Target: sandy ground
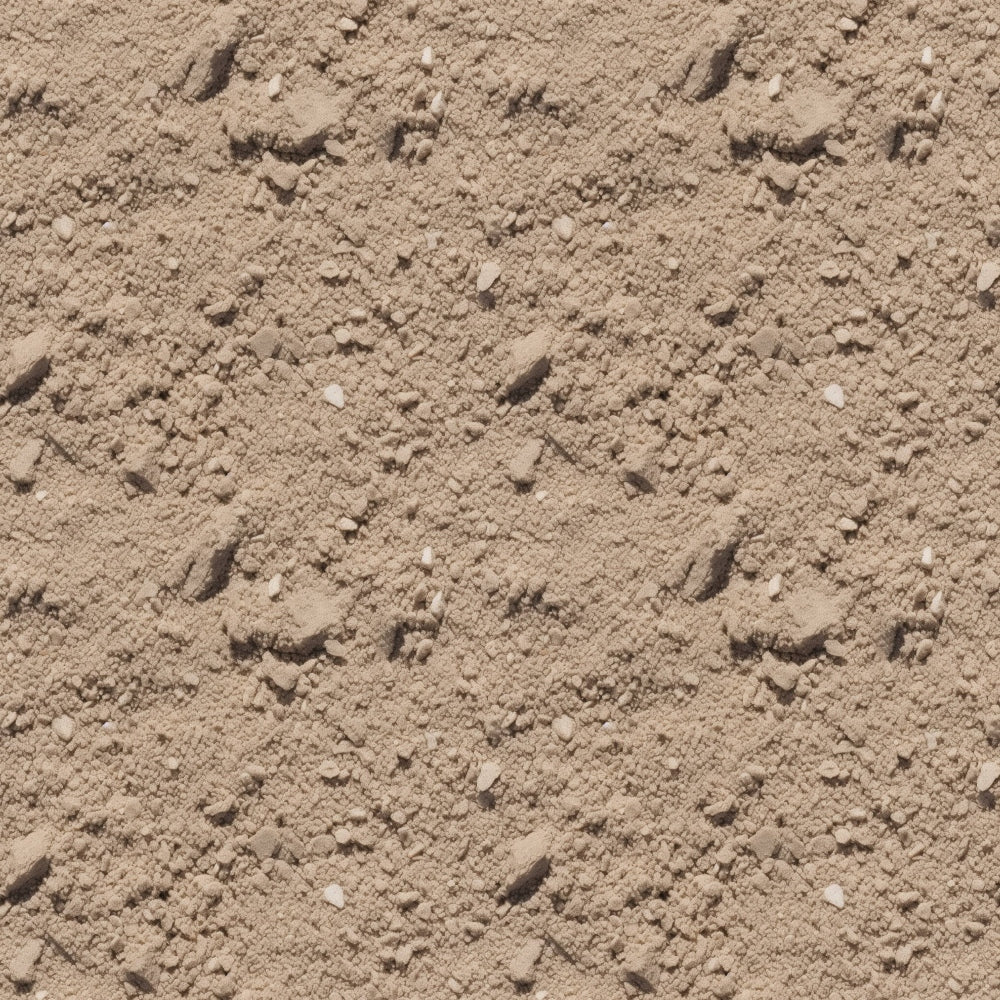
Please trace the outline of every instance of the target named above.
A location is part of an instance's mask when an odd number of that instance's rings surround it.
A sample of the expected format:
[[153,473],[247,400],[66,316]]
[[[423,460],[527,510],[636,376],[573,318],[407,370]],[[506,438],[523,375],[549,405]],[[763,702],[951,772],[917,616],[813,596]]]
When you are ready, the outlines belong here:
[[997,311],[1000,271],[1000,10],[962,0],[638,3],[355,0],[230,3],[13,0],[0,13],[0,663],[0,994],[63,1000],[116,997],[593,1000],[614,997],[865,1000],[998,996],[1000,845],[994,796],[1000,787]]

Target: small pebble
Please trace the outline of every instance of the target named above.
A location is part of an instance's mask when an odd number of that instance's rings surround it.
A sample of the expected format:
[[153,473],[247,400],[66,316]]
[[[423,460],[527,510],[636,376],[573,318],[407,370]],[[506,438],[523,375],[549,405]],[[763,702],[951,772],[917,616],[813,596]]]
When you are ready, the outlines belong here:
[[776,574],[768,580],[767,591],[768,598],[774,599],[780,594],[783,583],[783,578],[781,574]]
[[981,293],[990,290],[1000,276],[1000,263],[993,261],[989,261],[982,264],[979,273],[976,284],[977,292]]
[[489,290],[500,276],[501,272],[501,268],[495,262],[487,261],[481,265],[476,284],[477,292],[481,293]]
[[994,762],[988,762],[982,764],[979,770],[976,786],[978,792],[982,793],[990,789],[1000,776],[1000,763]]
[[827,886],[823,891],[823,896],[824,900],[839,909],[843,909],[845,904],[844,889],[838,884],[834,883]]
[[923,567],[929,569],[933,567],[934,563],[934,554],[932,548],[928,546],[921,551],[920,562]]
[[563,215],[554,219],[552,223],[552,229],[556,236],[564,242],[569,242],[572,238],[574,234],[574,224],[572,219],[568,216]]
[[345,402],[343,389],[340,385],[332,384],[323,389],[323,396],[324,400],[339,409],[343,409]]
[[563,715],[553,720],[552,724],[552,728],[556,736],[561,740],[568,743],[573,737],[575,730],[575,723],[569,716]]
[[277,598],[282,588],[283,578],[281,574],[277,574],[269,579],[267,586],[267,596],[271,599]]
[[268,98],[273,100],[278,97],[282,90],[283,78],[281,74],[275,74],[268,82],[266,92]]
[[423,569],[428,570],[432,569],[434,564],[434,554],[431,546],[427,546],[421,551],[420,564]]
[[922,51],[920,59],[920,62],[923,67],[929,69],[933,67],[934,61],[934,55],[932,47],[926,46]]
[[833,406],[839,409],[843,409],[845,402],[844,390],[839,384],[831,384],[826,387],[823,392],[823,399]]
[[330,904],[339,909],[343,909],[345,904],[344,890],[339,884],[329,884],[323,891],[323,899]]
[[426,46],[422,51],[420,59],[420,64],[422,68],[429,70],[434,66],[434,56],[432,48],[430,46]]
[[501,768],[494,762],[486,762],[481,767],[477,778],[476,787],[478,793],[482,793],[488,791],[501,775]]
[[51,727],[56,736],[62,741],[67,743],[72,739],[75,729],[75,723],[70,717],[64,715],[54,718],[51,724]]
[[55,218],[52,223],[52,228],[56,235],[64,242],[69,242],[73,237],[75,230],[75,224],[73,220],[67,216],[62,215]]
[[767,87],[767,95],[772,100],[778,97],[781,91],[783,82],[783,78],[781,74],[775,74],[769,81]]

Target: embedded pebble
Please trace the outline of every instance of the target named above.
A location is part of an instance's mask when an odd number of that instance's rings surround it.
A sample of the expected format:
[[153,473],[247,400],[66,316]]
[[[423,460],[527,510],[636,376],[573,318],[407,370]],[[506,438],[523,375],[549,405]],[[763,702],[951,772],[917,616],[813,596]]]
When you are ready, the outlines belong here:
[[977,792],[984,792],[990,789],[1000,776],[1000,763],[990,761],[982,764],[979,769],[976,785]]
[[75,230],[75,223],[70,217],[62,215],[55,218],[52,223],[52,228],[55,234],[64,242],[69,242],[73,237]]
[[1000,262],[993,261],[989,261],[982,264],[979,271],[976,284],[977,291],[981,293],[990,290],[1000,276]]
[[344,390],[339,384],[330,384],[323,391],[323,396],[324,400],[339,409],[343,409],[345,404]]
[[824,888],[823,893],[824,900],[833,906],[839,909],[843,909],[845,904],[845,897],[843,888],[839,884],[833,883]]
[[339,884],[331,883],[325,887],[322,894],[325,901],[338,909],[343,909],[345,905],[345,896],[343,888]]
[[546,828],[540,828],[518,839],[511,844],[505,870],[503,888],[506,896],[517,895],[541,881],[549,872],[552,835]]
[[845,402],[845,397],[843,388],[839,385],[835,384],[829,384],[823,391],[823,397],[826,402],[839,409],[843,409]]
[[501,268],[496,262],[488,261],[481,265],[476,283],[477,292],[482,293],[488,291],[500,277],[501,273]]
[[575,729],[575,724],[572,718],[563,714],[554,719],[552,723],[552,728],[556,736],[562,741],[567,743],[571,741],[574,735]]
[[51,727],[56,736],[64,742],[68,743],[73,737],[75,730],[75,724],[72,718],[62,715],[57,717],[51,722]]
[[574,224],[572,219],[568,216],[563,215],[554,219],[552,223],[552,229],[556,236],[564,242],[569,242],[572,238],[574,234]]
[[8,476],[15,485],[22,487],[28,487],[34,484],[37,474],[36,466],[40,459],[44,448],[44,441],[41,437],[27,440],[12,456],[8,469]]
[[476,789],[479,794],[487,791],[493,786],[500,776],[502,772],[500,766],[494,762],[486,762],[480,768],[476,783]]
[[50,360],[49,356],[52,338],[45,330],[39,329],[27,335],[13,340],[6,359],[0,368],[0,396],[15,396],[33,387],[44,378],[49,369]]

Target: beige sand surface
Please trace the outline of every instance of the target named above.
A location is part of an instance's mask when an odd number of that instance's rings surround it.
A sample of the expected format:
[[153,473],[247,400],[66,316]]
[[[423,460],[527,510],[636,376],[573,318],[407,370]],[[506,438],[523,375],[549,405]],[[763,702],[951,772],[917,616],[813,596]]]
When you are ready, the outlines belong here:
[[1000,704],[1000,368],[995,294],[1000,294],[1000,7],[966,0],[587,2],[580,0],[245,0],[7,0],[0,11],[0,978],[0,994],[60,1000],[125,997],[354,1000],[688,998],[887,1000],[1000,995]]

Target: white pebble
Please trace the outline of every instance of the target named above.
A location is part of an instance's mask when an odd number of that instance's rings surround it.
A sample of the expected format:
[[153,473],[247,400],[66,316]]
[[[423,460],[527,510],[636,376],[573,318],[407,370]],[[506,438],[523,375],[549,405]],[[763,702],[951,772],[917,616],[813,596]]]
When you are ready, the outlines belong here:
[[978,792],[984,792],[990,789],[1000,776],[1000,765],[996,762],[987,762],[980,766],[976,787]]
[[281,73],[273,75],[268,82],[266,92],[268,98],[273,100],[278,97],[282,89],[283,79]]
[[859,526],[858,522],[853,519],[846,517],[841,517],[837,522],[836,526],[841,532],[848,533],[856,532],[858,530]]
[[55,218],[52,223],[52,228],[56,235],[64,242],[68,242],[72,239],[75,229],[75,224],[73,220],[64,214]]
[[476,285],[477,292],[484,292],[490,289],[499,277],[501,273],[501,269],[499,265],[491,261],[487,261],[481,265]]
[[56,717],[52,720],[51,727],[56,736],[61,740],[68,743],[72,739],[75,729],[75,723],[70,717],[64,715]]
[[772,99],[774,99],[778,97],[781,91],[783,82],[783,78],[781,74],[775,74],[769,81],[767,87],[767,96]]
[[1000,276],[1000,263],[992,261],[988,261],[981,266],[977,280],[977,292],[984,292],[990,289]]
[[839,18],[836,25],[839,30],[845,33],[850,33],[858,30],[859,25],[858,22],[851,18],[845,16],[840,18]]
[[443,618],[445,609],[445,599],[442,591],[438,591],[434,596],[429,606],[430,613],[439,621]]
[[430,46],[426,46],[422,51],[420,59],[420,65],[425,69],[432,69],[434,62],[434,56],[432,48]]
[[494,762],[486,762],[481,767],[477,779],[476,787],[479,794],[488,791],[501,775],[501,768]]
[[929,569],[929,568],[933,567],[934,561],[934,554],[932,548],[928,546],[923,549],[921,553],[920,560],[922,566]]
[[337,20],[336,27],[342,32],[349,33],[357,30],[359,26],[358,22],[353,19],[346,16],[343,16]]
[[930,113],[937,118],[941,118],[944,112],[945,102],[943,91],[938,91],[932,100],[929,107]]
[[268,581],[267,588],[267,596],[272,599],[275,599],[280,593],[283,581],[283,578],[281,574],[276,574]]
[[552,723],[552,728],[556,736],[564,742],[569,742],[573,737],[575,730],[575,722],[568,716],[563,715],[554,719]]
[[344,392],[342,386],[335,384],[331,384],[323,390],[323,399],[338,409],[343,409],[345,403]]
[[920,62],[922,66],[929,69],[934,65],[934,55],[932,47],[926,46],[922,51],[920,59]]
[[574,224],[572,219],[568,216],[563,215],[554,219],[552,223],[552,229],[556,236],[564,242],[568,242],[572,239],[574,232]]
[[339,909],[343,909],[345,904],[344,891],[340,885],[336,884],[329,884],[323,891],[323,899],[327,902]]
[[945,606],[945,601],[943,591],[937,591],[930,602],[929,609],[932,615],[939,619],[943,617]]
[[444,116],[446,108],[446,104],[443,92],[438,91],[432,100],[429,107],[430,112],[437,120],[441,120]]
[[351,518],[346,516],[341,516],[336,523],[337,529],[347,534],[358,530],[359,526],[358,522]]
[[843,409],[845,402],[844,390],[839,384],[830,384],[824,389],[823,394],[824,400],[839,409]]
[[420,562],[421,567],[427,570],[432,569],[434,564],[434,554],[431,546],[427,546],[421,551]]
[[823,891],[823,896],[824,900],[839,909],[843,909],[845,904],[844,889],[838,884],[834,883],[827,886]]
[[780,594],[783,583],[783,578],[781,574],[776,574],[768,581],[767,588],[767,594],[769,598],[774,599]]

